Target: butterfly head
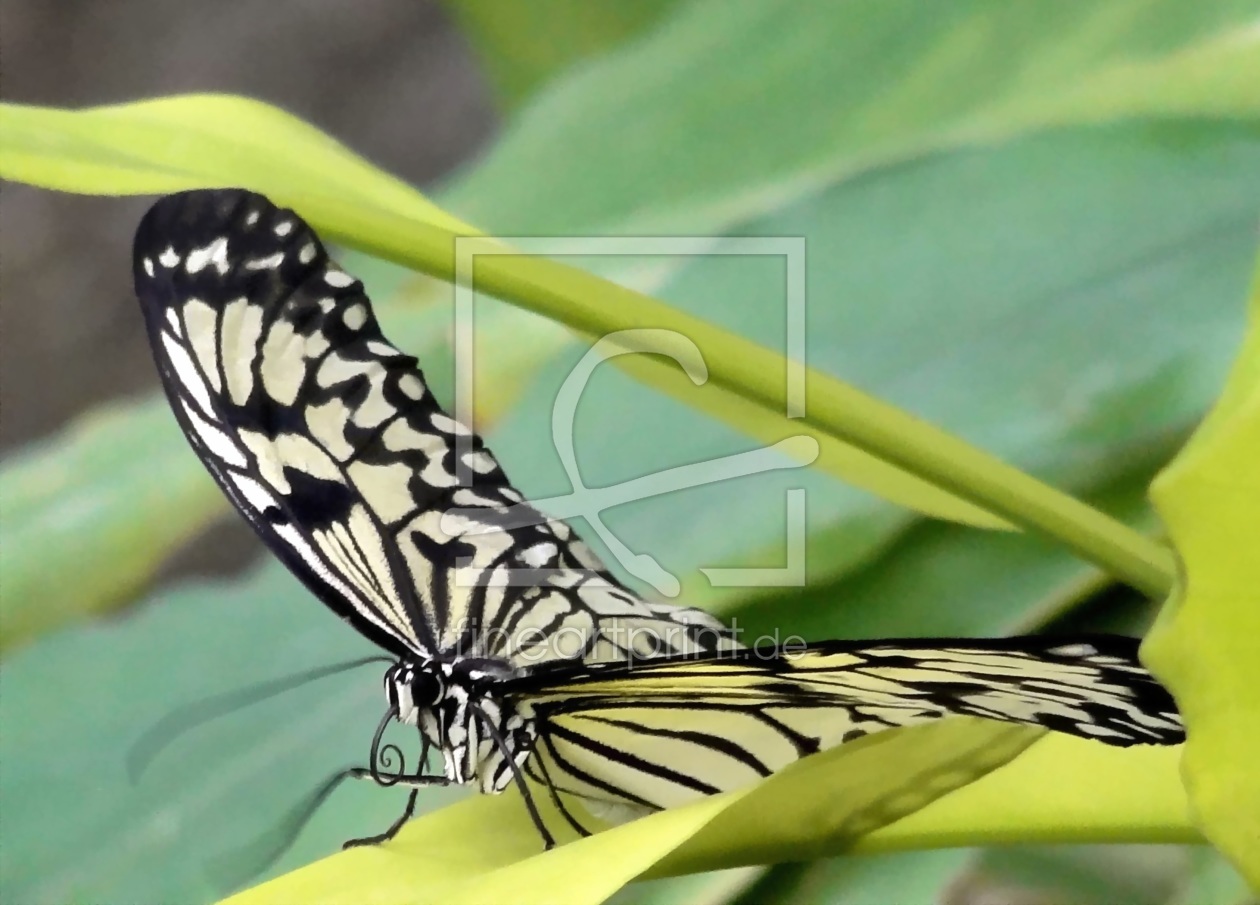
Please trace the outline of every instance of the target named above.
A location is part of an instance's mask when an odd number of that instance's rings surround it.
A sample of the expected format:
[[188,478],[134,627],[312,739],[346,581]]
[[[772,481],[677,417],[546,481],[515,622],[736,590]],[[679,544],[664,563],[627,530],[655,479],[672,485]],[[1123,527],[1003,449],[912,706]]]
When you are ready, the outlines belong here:
[[[494,691],[503,681],[517,674],[508,662],[483,658],[456,658],[451,660],[399,661],[388,668],[383,679],[389,709],[373,743],[373,764],[384,749],[380,745],[383,728],[388,721],[395,720],[418,728],[425,743],[434,745],[444,758],[446,779],[457,784],[478,778],[482,760],[492,753],[498,754],[523,748],[532,737],[532,729],[521,716],[495,699]],[[512,778],[510,771],[482,777],[497,792]]]
[[400,722],[411,725],[417,725],[422,712],[435,710],[447,696],[450,676],[438,663],[419,664],[401,661],[389,667],[384,677],[384,690],[390,707]]

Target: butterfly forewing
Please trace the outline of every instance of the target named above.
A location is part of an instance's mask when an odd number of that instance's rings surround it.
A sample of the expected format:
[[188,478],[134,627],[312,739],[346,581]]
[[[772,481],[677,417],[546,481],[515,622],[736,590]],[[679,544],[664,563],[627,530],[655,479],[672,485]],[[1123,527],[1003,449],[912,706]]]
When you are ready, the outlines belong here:
[[[437,407],[410,359],[385,342],[359,284],[331,264],[319,241],[300,219],[244,192],[195,192],[163,198],[145,217],[135,238],[135,282],[164,388],[189,440],[227,495],[274,550],[324,601],[379,643],[397,652],[431,650],[434,642],[425,629],[433,603],[423,597],[394,538],[400,520],[422,500],[399,474],[418,459],[441,461],[448,440],[431,419]],[[385,437],[407,430],[407,448],[391,450]]]
[[332,263],[319,240],[301,219],[259,195],[239,190],[204,190],[172,195],[156,203],[139,226],[134,251],[135,281],[163,384],[188,439],[230,499],[281,558],[323,600],[376,642],[398,654],[495,656],[524,666],[562,658],[613,659],[650,634],[664,651],[704,649],[727,633],[700,611],[650,605],[618,585],[570,528],[530,509],[477,436],[442,412],[414,360],[385,340],[361,284]]

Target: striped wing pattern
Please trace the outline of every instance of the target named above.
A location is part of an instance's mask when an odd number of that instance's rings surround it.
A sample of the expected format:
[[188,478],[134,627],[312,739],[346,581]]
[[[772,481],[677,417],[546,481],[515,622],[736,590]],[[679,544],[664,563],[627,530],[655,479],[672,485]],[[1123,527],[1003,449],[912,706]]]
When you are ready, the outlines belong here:
[[256,194],[232,189],[185,192],[157,201],[137,230],[133,275],[162,382],[188,440],[225,493],[272,549],[326,604],[375,642],[400,656],[495,656],[521,666],[574,657],[608,661],[637,650],[694,651],[725,643],[726,630],[701,611],[648,603],[617,584],[569,526],[537,514],[532,524],[520,525],[524,503],[480,438],[442,411],[413,359],[385,340],[361,284],[332,263],[321,242],[300,218]]
[[655,663],[597,666],[564,682],[520,692],[538,720],[536,776],[597,805],[605,814],[634,815],[747,785],[800,758],[873,733],[955,715],[966,715],[1040,726],[1118,746],[1179,743],[1185,736],[1173,700],[1137,662],[1137,641],[1123,637],[1101,636],[1069,641],[1040,637],[971,642],[965,641],[821,642],[793,655],[752,649],[705,658],[673,658]]

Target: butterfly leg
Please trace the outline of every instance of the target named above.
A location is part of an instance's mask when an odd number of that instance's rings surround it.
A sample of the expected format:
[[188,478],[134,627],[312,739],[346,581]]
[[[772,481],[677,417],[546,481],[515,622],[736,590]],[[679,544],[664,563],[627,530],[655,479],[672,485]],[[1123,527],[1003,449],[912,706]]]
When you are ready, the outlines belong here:
[[540,757],[535,760],[542,776],[535,776],[527,764],[526,768],[532,777],[541,782],[546,788],[553,804],[573,829],[582,837],[587,837],[592,835],[591,831],[585,828],[574,816],[559,796],[557,787],[551,778],[546,766],[545,760]]
[[[430,786],[445,786],[451,783],[443,776],[399,777],[396,783],[412,787],[403,812],[384,832],[370,836],[348,840],[342,844],[343,850],[356,847],[381,844],[392,840],[402,828],[414,815],[419,788]],[[353,768],[348,775],[354,778],[375,780],[370,769],[364,768]]]
[[342,846],[343,850],[355,847],[380,844],[392,840],[400,830],[413,816],[419,788],[413,788],[410,792],[403,813],[384,832],[372,836],[352,839],[344,842]]
[[527,782],[513,752],[492,720],[475,704],[470,703],[470,709],[478,717],[509,768],[528,812],[543,841],[545,851],[551,850],[557,843],[548,829],[537,808]]

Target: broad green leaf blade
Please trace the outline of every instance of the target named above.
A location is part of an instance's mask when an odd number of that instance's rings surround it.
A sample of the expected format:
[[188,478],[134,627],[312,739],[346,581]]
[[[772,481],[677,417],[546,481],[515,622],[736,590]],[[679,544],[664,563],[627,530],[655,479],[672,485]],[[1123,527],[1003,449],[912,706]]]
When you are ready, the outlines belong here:
[[[885,170],[740,226],[740,235],[806,235],[809,250],[806,269],[807,360],[960,435],[1060,487],[1084,488],[1188,431],[1215,394],[1242,325],[1240,311],[1200,301],[1244,292],[1253,254],[1254,212],[1260,208],[1260,144],[1249,126],[1183,124],[1066,131],[1016,142],[1000,149],[955,154]],[[806,562],[813,583],[859,566],[910,521],[910,516],[808,469],[784,469],[633,500],[601,514],[629,549],[649,553],[680,580],[688,599],[716,606],[738,590],[714,587],[693,568],[785,565],[787,494],[803,487],[810,538],[832,533],[838,542],[808,551]],[[715,462],[750,449],[746,438],[604,367],[587,384],[574,428],[581,474],[567,474],[537,424],[551,422],[556,395],[587,350],[575,342],[551,365],[489,439],[510,473],[535,497],[567,494],[578,478],[588,487],[607,488],[686,464]],[[660,291],[682,309],[780,349],[785,341],[782,264],[774,258],[713,255],[689,262]],[[809,431],[795,419],[778,429]]]
[[825,902],[829,905],[873,905],[877,903],[895,903],[899,905],[940,905],[948,894],[947,888],[951,880],[974,856],[967,848],[864,856],[847,855],[816,863],[784,865],[775,869],[747,895],[737,900],[740,905],[793,905],[806,902]]
[[[391,846],[346,851],[225,900],[236,905],[296,901],[388,903],[401,902],[429,903],[509,901],[516,902],[600,902],[650,864],[653,850],[679,844],[731,804],[731,799],[710,799],[695,807],[655,815],[654,838],[624,838],[614,857],[606,846],[609,832],[563,846],[543,857],[537,854],[541,846],[536,831],[523,815],[523,805],[514,791],[501,796],[479,796],[409,825]],[[603,857],[601,870],[592,870],[583,863],[592,854]],[[494,826],[493,844],[487,844],[486,830]],[[481,835],[482,844],[472,845],[467,840]]]
[[[129,749],[161,718],[177,711],[193,714],[207,697],[307,669],[360,657],[374,651],[319,605],[280,565],[273,563],[243,581],[193,583],[125,616],[43,637],[0,663],[0,810],[5,816],[5,843],[0,848],[0,888],[6,901],[52,904],[81,901],[210,902],[246,880],[263,838],[273,837],[287,814],[337,768],[362,761],[383,702],[378,681],[384,665],[319,681],[280,697],[220,718],[174,741],[133,785],[126,766]],[[403,807],[400,795],[363,784],[338,791],[277,870],[293,867],[336,848],[346,838],[380,831]],[[437,807],[455,797],[440,791],[422,802],[422,809]]]
[[1191,850],[1189,875],[1184,889],[1170,901],[1170,905],[1252,905],[1255,900],[1248,890],[1248,884],[1229,863],[1211,846],[1201,846]]
[[[803,430],[813,430],[859,449],[865,462],[874,457],[899,468],[915,479],[894,497],[889,487],[880,487],[891,499],[932,514],[934,510],[919,493],[924,481],[958,495],[969,509],[952,511],[953,518],[991,524],[994,515],[1051,536],[1145,590],[1161,593],[1171,582],[1171,560],[1166,550],[985,452],[854,387],[809,367],[800,381],[811,404],[798,417]],[[536,310],[552,314],[590,337],[647,329],[670,337],[660,346],[655,340],[634,344],[635,351],[655,354],[641,366],[667,369],[676,386],[688,378],[694,385],[702,361],[713,388],[750,400],[766,412],[782,413],[786,396],[785,359],[761,345],[630,291],[535,257],[516,258],[511,265],[499,263],[506,255],[489,255],[490,260],[479,265],[481,286],[502,298],[521,298],[544,286]],[[672,366],[659,364],[661,358],[677,360],[679,345],[692,350],[692,376],[681,377]],[[986,514],[979,520],[970,518],[977,506]],[[865,487],[867,472],[855,481]]]
[[1188,743],[1181,769],[1200,825],[1208,838],[1227,855],[1253,886],[1260,890],[1260,774],[1256,769],[1260,740],[1260,664],[1255,655],[1260,626],[1260,569],[1254,556],[1254,538],[1260,535],[1260,360],[1260,278],[1253,285],[1250,307],[1251,328],[1220,400],[1183,451],[1152,484],[1152,497],[1182,560],[1181,586],[1166,606],[1142,651],[1149,666],[1174,693],[1188,725]]
[[1200,846],[1120,844],[1103,846],[1045,845],[992,847],[985,850],[957,885],[962,895],[997,902],[1026,893],[1031,901],[1070,902],[1074,905],[1146,905],[1150,903],[1167,903],[1177,890],[1185,872],[1185,853]]
[[0,548],[0,583],[5,589],[0,611],[0,649],[8,649],[60,624],[128,602],[151,578],[167,557],[227,509],[223,495],[196,461],[162,397],[131,406],[114,406],[73,423],[67,431],[6,461],[0,471]]
[[997,0],[958,0],[926,9],[916,0],[861,0],[822,7],[785,0],[708,0],[680,4],[651,34],[545,90],[467,180],[445,199],[454,208],[502,233],[542,234],[714,232],[858,173],[933,152],[1072,124],[1178,117],[1254,118],[1260,110],[1260,39],[1254,29],[1256,6],[1251,0],[1124,0],[1103,4],[1067,4],[1052,0],[1033,0],[1014,5]]
[[[499,146],[446,200],[500,232],[579,234],[591,231],[727,232],[735,222],[854,175],[945,147],[981,143],[1072,123],[1183,116],[1252,117],[1256,113],[1254,7],[1248,3],[1131,2],[1104,6],[1066,5],[1050,1],[1012,6],[990,2],[956,3],[923,16],[915,3],[834,3],[825,13],[815,6],[777,2],[699,3],[681,6],[651,34],[609,57],[562,78],[523,113]],[[780,439],[783,424],[742,419],[735,400],[725,410],[726,422],[763,441]],[[723,410],[718,389],[689,387],[675,375],[661,375],[681,398],[711,395],[710,413]],[[873,487],[870,462],[841,465],[865,487]],[[1035,187],[1053,163],[1047,162],[1024,182]],[[874,67],[866,46],[885,34]],[[817,435],[825,468],[835,448]],[[744,310],[714,292],[713,307]],[[1115,247],[1131,223],[1098,247]],[[885,542],[887,528],[870,531],[875,543]],[[780,234],[801,235],[800,224],[788,224]],[[876,288],[871,301],[897,300]],[[519,172],[537,173],[540,179],[520,180]]]
[[[566,75],[525,111],[502,143],[446,200],[499,232],[577,234],[589,232],[726,233],[732,224],[842,180],[944,147],[983,143],[1064,125],[1189,116],[1254,119],[1257,102],[1255,8],[1248,2],[1183,4],[1174,0],[1095,5],[1046,2],[1011,5],[992,2],[955,3],[924,16],[913,2],[835,3],[824,13],[816,6],[776,2],[699,3],[681,7],[650,35],[606,59]],[[769,422],[760,430],[746,422],[739,429],[765,440],[777,426]],[[1025,181],[1034,187],[1054,163],[1048,161]],[[876,67],[866,44],[879,42]],[[875,543],[884,542],[887,530],[875,530]],[[1124,231],[1099,246],[1112,248]],[[678,393],[695,392],[675,380]],[[521,181],[519,172],[542,175]]]
[[190,188],[220,186],[244,186],[264,190],[278,202],[305,208],[322,198],[344,199],[463,233],[473,231],[400,180],[375,167],[321,131],[274,106],[243,97],[207,94],[178,96],[75,111],[14,104],[0,104],[0,177],[43,187],[88,194],[163,194]]
[[633,3],[590,3],[585,0],[445,0],[447,5],[478,57],[499,98],[500,105],[508,109],[516,108],[556,74],[586,59],[596,57],[653,25],[678,0],[637,0]]
[[[961,12],[942,17],[914,17],[915,27],[922,30],[882,78],[901,77],[904,85],[928,84],[935,90],[954,90],[971,104],[963,117],[952,104],[923,103],[915,91],[889,92],[886,85],[875,91],[835,92],[793,94],[812,81],[790,78],[777,82],[790,97],[819,104],[817,111],[797,111],[786,123],[797,128],[825,123],[870,123],[869,117],[838,115],[822,110],[828,104],[849,104],[876,97],[886,107],[890,93],[907,102],[901,110],[880,119],[881,128],[903,130],[897,141],[913,146],[912,136],[925,134],[921,122],[926,114],[931,129],[941,127],[936,118],[944,112],[950,129],[985,131],[988,120],[1002,120],[1002,104],[976,91],[978,85],[991,92],[996,85],[1026,89],[1031,95],[1001,98],[1011,109],[1049,109],[1054,116],[1035,118],[1031,126],[1132,115],[1165,115],[1178,112],[1248,115],[1252,108],[1245,75],[1252,63],[1250,31],[1236,27],[1250,13],[1238,4],[1197,4],[1191,9],[1150,2],[1127,4],[1118,15],[1099,16],[1095,13],[1063,12],[1064,7],[1042,3],[1024,19],[1004,14],[995,4],[971,3],[957,7]],[[721,27],[756,35],[759,42],[769,34],[791,41],[805,34],[810,40],[786,56],[802,61],[801,68],[813,71],[818,61],[808,55],[824,49],[830,60],[859,59],[860,55],[832,53],[837,44],[812,39],[826,32],[815,27],[791,28],[792,15],[801,15],[798,8],[744,4],[738,16],[721,15]],[[784,129],[767,130],[743,109],[725,125],[777,140],[812,155],[855,155],[853,139],[863,134],[841,131],[834,142],[808,142]],[[850,4],[846,10],[812,24],[834,29],[841,36],[875,34],[879,29],[852,28],[856,22],[877,23],[887,12],[869,4]],[[646,54],[646,59],[668,58],[671,53],[686,54],[697,35],[709,36],[708,25],[698,28],[696,16],[688,14],[666,31],[683,36],[665,42],[665,50]],[[998,34],[1001,38],[983,45],[993,54],[964,54],[960,68],[950,68],[960,59],[940,51],[960,36]],[[781,153],[777,146],[767,155],[739,155],[740,159],[773,163],[768,169],[782,176],[782,165],[799,167],[799,175],[817,172],[811,159]],[[711,164],[713,159],[732,159],[732,155],[709,156],[689,153],[684,158],[694,170],[686,181],[697,184],[722,171]],[[66,137],[44,135],[9,148],[19,165],[29,165],[31,147],[60,147]],[[706,91],[725,82],[730,73],[718,61],[706,58],[705,62],[719,64],[702,70],[705,76],[688,80],[688,87]],[[187,148],[178,142],[162,144],[158,152],[176,151],[173,160],[158,160],[156,167],[159,174],[182,165]],[[1021,80],[1000,78],[1000,67],[1015,59],[1036,61]],[[534,196],[537,211],[562,210],[552,186],[543,186],[543,193]],[[732,197],[755,198],[782,197],[774,192],[750,192],[742,179],[727,188]],[[1136,86],[1136,90],[1099,91],[1108,101],[1096,109],[1087,103],[1099,85]],[[370,185],[381,204],[393,203],[398,185]],[[945,66],[928,80],[917,74],[919,64],[935,61]],[[721,136],[721,147],[730,147],[728,130],[698,130],[699,136]],[[501,212],[513,196],[496,190],[488,192]],[[714,202],[710,196],[699,208],[741,210]],[[1028,42],[1027,53],[1014,56],[1007,51],[1021,41]],[[666,189],[672,205],[676,205],[677,187],[657,180]],[[648,83],[649,97],[659,97],[663,90],[660,82]],[[733,108],[727,104],[704,104],[708,114]],[[994,135],[1022,127],[999,121]],[[771,17],[782,28],[766,32],[761,25]],[[635,172],[615,162],[608,175]],[[580,191],[577,196],[591,200],[605,197],[599,192]],[[739,60],[740,78],[748,77],[744,59]],[[835,173],[850,172],[854,167],[836,164]],[[939,144],[924,140],[916,153]],[[1135,51],[1143,63],[1135,71],[1132,61]],[[52,167],[57,176],[65,177],[65,166]],[[642,134],[650,134],[650,117],[642,126]],[[212,107],[226,99],[202,99]],[[201,125],[204,118],[196,114],[189,118]],[[598,161],[599,156],[582,155],[582,159]],[[860,86],[861,78],[843,82]],[[289,135],[285,128],[277,128],[277,134]],[[645,83],[636,75],[631,84]],[[646,196],[636,186],[635,197]],[[284,174],[292,172],[286,159]],[[323,210],[312,198],[307,203]],[[538,179],[525,181],[542,187]],[[1061,82],[1046,74],[1063,76]],[[312,138],[304,133],[298,141]],[[792,181],[796,174],[782,177]]]

